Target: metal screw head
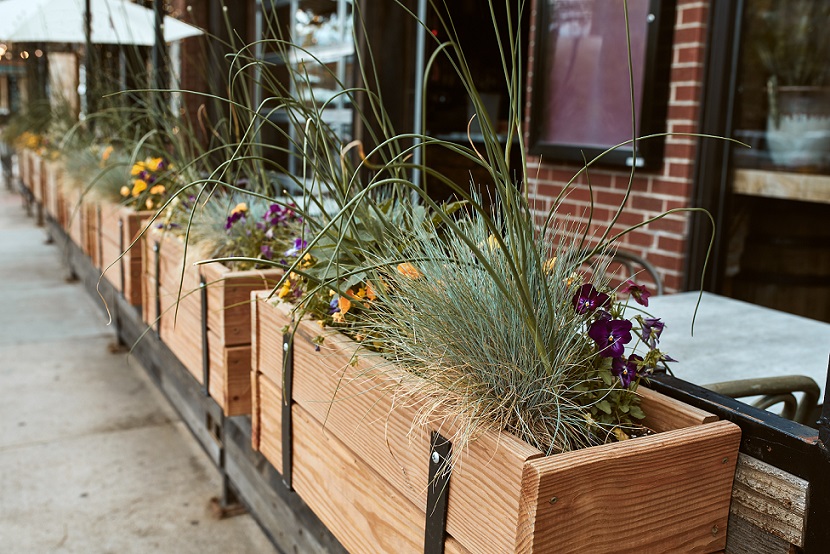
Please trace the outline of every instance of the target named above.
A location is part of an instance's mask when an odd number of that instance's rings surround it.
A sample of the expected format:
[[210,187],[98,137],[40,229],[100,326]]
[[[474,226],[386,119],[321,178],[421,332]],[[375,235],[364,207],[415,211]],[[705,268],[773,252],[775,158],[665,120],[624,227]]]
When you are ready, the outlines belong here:
[[553,497],[550,501],[549,500],[550,504],[554,504],[558,501],[558,497]]
[[729,460],[728,457],[724,457],[722,460],[722,464],[727,464]]
[[719,527],[716,525],[714,525],[711,530],[712,535],[715,536],[719,531]]
[[440,454],[436,451],[434,451],[431,456],[431,460],[434,464],[438,464],[440,461]]
[[287,342],[283,344],[283,351],[286,352],[288,351],[289,346]]

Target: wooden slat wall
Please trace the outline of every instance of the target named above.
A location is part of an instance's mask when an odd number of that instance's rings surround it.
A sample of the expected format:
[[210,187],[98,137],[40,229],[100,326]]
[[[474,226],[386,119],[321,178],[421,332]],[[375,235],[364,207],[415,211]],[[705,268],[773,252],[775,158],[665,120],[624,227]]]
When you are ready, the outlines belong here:
[[808,482],[752,457],[741,453],[736,471],[731,504],[730,530],[726,552],[732,554],[741,554],[751,552],[755,554],[782,554],[792,552],[803,546]]

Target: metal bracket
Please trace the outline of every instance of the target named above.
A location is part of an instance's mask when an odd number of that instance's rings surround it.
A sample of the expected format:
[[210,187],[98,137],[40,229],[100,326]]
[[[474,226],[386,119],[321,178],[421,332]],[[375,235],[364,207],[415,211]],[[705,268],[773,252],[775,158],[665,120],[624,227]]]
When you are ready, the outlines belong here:
[[124,233],[124,220],[119,216],[118,222],[119,244],[119,257],[120,279],[120,287],[122,295],[126,297],[126,278],[125,273],[124,250],[125,246]]
[[424,554],[443,554],[445,542],[449,487],[452,467],[450,462],[452,449],[452,443],[437,432],[432,430],[429,453],[429,477],[427,495],[424,547]]
[[209,396],[210,374],[210,361],[209,348],[208,325],[208,295],[207,284],[204,275],[200,274],[201,319],[202,356],[203,382],[205,396]]
[[282,428],[282,453],[283,469],[282,474],[283,482],[289,490],[293,490],[292,482],[293,460],[293,422],[292,418],[293,378],[294,367],[293,358],[293,333],[283,333],[283,363]]
[[160,337],[161,316],[160,279],[160,242],[155,241],[152,249],[155,254],[154,266],[155,286],[156,332]]
[[98,236],[97,239],[98,259],[98,263],[101,269],[104,270],[103,249],[103,243],[102,236],[103,238],[102,221],[102,210],[100,205],[97,205],[96,209],[97,225]]

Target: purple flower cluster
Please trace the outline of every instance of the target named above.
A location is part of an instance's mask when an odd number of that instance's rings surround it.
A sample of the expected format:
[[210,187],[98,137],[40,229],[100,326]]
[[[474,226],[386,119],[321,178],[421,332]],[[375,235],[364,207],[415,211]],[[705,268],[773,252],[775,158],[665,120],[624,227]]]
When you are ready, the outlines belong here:
[[271,204],[263,217],[264,222],[263,226],[271,227],[286,226],[292,222],[301,222],[301,218],[297,216],[292,208],[278,204]]
[[[572,299],[575,312],[581,315],[594,315],[586,333],[595,342],[600,357],[611,358],[611,373],[619,379],[622,386],[627,389],[632,381],[654,369],[657,361],[675,361],[656,349],[665,325],[659,318],[643,318],[639,316],[635,318],[640,324],[640,336],[650,350],[646,358],[633,354],[625,358],[625,347],[632,341],[634,328],[632,321],[612,315],[611,298],[606,294],[599,291],[591,284],[583,284]],[[646,307],[650,293],[644,286],[631,282],[621,291],[629,293],[639,303]]]

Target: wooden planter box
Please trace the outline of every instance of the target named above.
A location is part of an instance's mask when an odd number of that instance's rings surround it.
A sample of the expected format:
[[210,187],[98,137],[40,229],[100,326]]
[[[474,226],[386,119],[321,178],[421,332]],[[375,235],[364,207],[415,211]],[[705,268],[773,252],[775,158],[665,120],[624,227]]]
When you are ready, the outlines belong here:
[[99,203],[85,199],[82,205],[83,215],[83,236],[82,249],[91,260],[93,267],[101,269],[101,252],[100,239],[101,211]]
[[[184,265],[186,271],[182,280],[184,245],[182,240],[174,235],[153,230],[143,239],[142,310],[144,320],[158,330],[160,337],[201,385],[206,385],[210,395],[229,416],[251,414],[251,319],[250,296],[253,291],[275,286],[283,273],[279,270],[235,272],[218,263],[195,266],[190,252]],[[206,294],[202,292],[199,284],[205,282]]]
[[61,163],[56,161],[45,161],[43,167],[44,179],[46,190],[47,202],[45,207],[47,213],[59,226],[64,227],[65,223],[63,219],[65,212],[63,205],[64,201],[63,196],[63,167]]
[[81,191],[73,187],[64,187],[63,192],[63,215],[64,227],[72,242],[83,250],[86,236],[86,210]]
[[[641,387],[646,423],[658,433],[645,437],[548,457],[510,434],[485,433],[468,446],[450,479],[445,548],[447,552],[715,552],[724,549],[731,491],[741,431],[733,424]],[[341,334],[328,334],[318,351],[312,340],[322,332],[314,321],[301,321],[293,338],[292,459],[292,486],[350,552],[423,552],[429,478],[430,440],[427,430],[411,431],[416,413],[414,407],[398,405],[381,380],[372,376],[372,362],[365,356],[350,364],[357,345]],[[264,301],[262,292],[253,303],[252,389],[254,394],[252,444],[283,474],[282,409],[282,330],[289,324],[288,307]]]
[[23,186],[31,192],[31,166],[30,157],[32,153],[29,149],[21,148],[17,150],[19,174],[20,181]]
[[141,282],[143,249],[138,242],[131,249],[130,246],[139,235],[144,227],[144,222],[151,216],[153,212],[136,212],[133,208],[111,203],[100,203],[100,224],[97,242],[100,251],[101,269],[105,278],[120,292],[131,305],[140,306],[142,301]]

